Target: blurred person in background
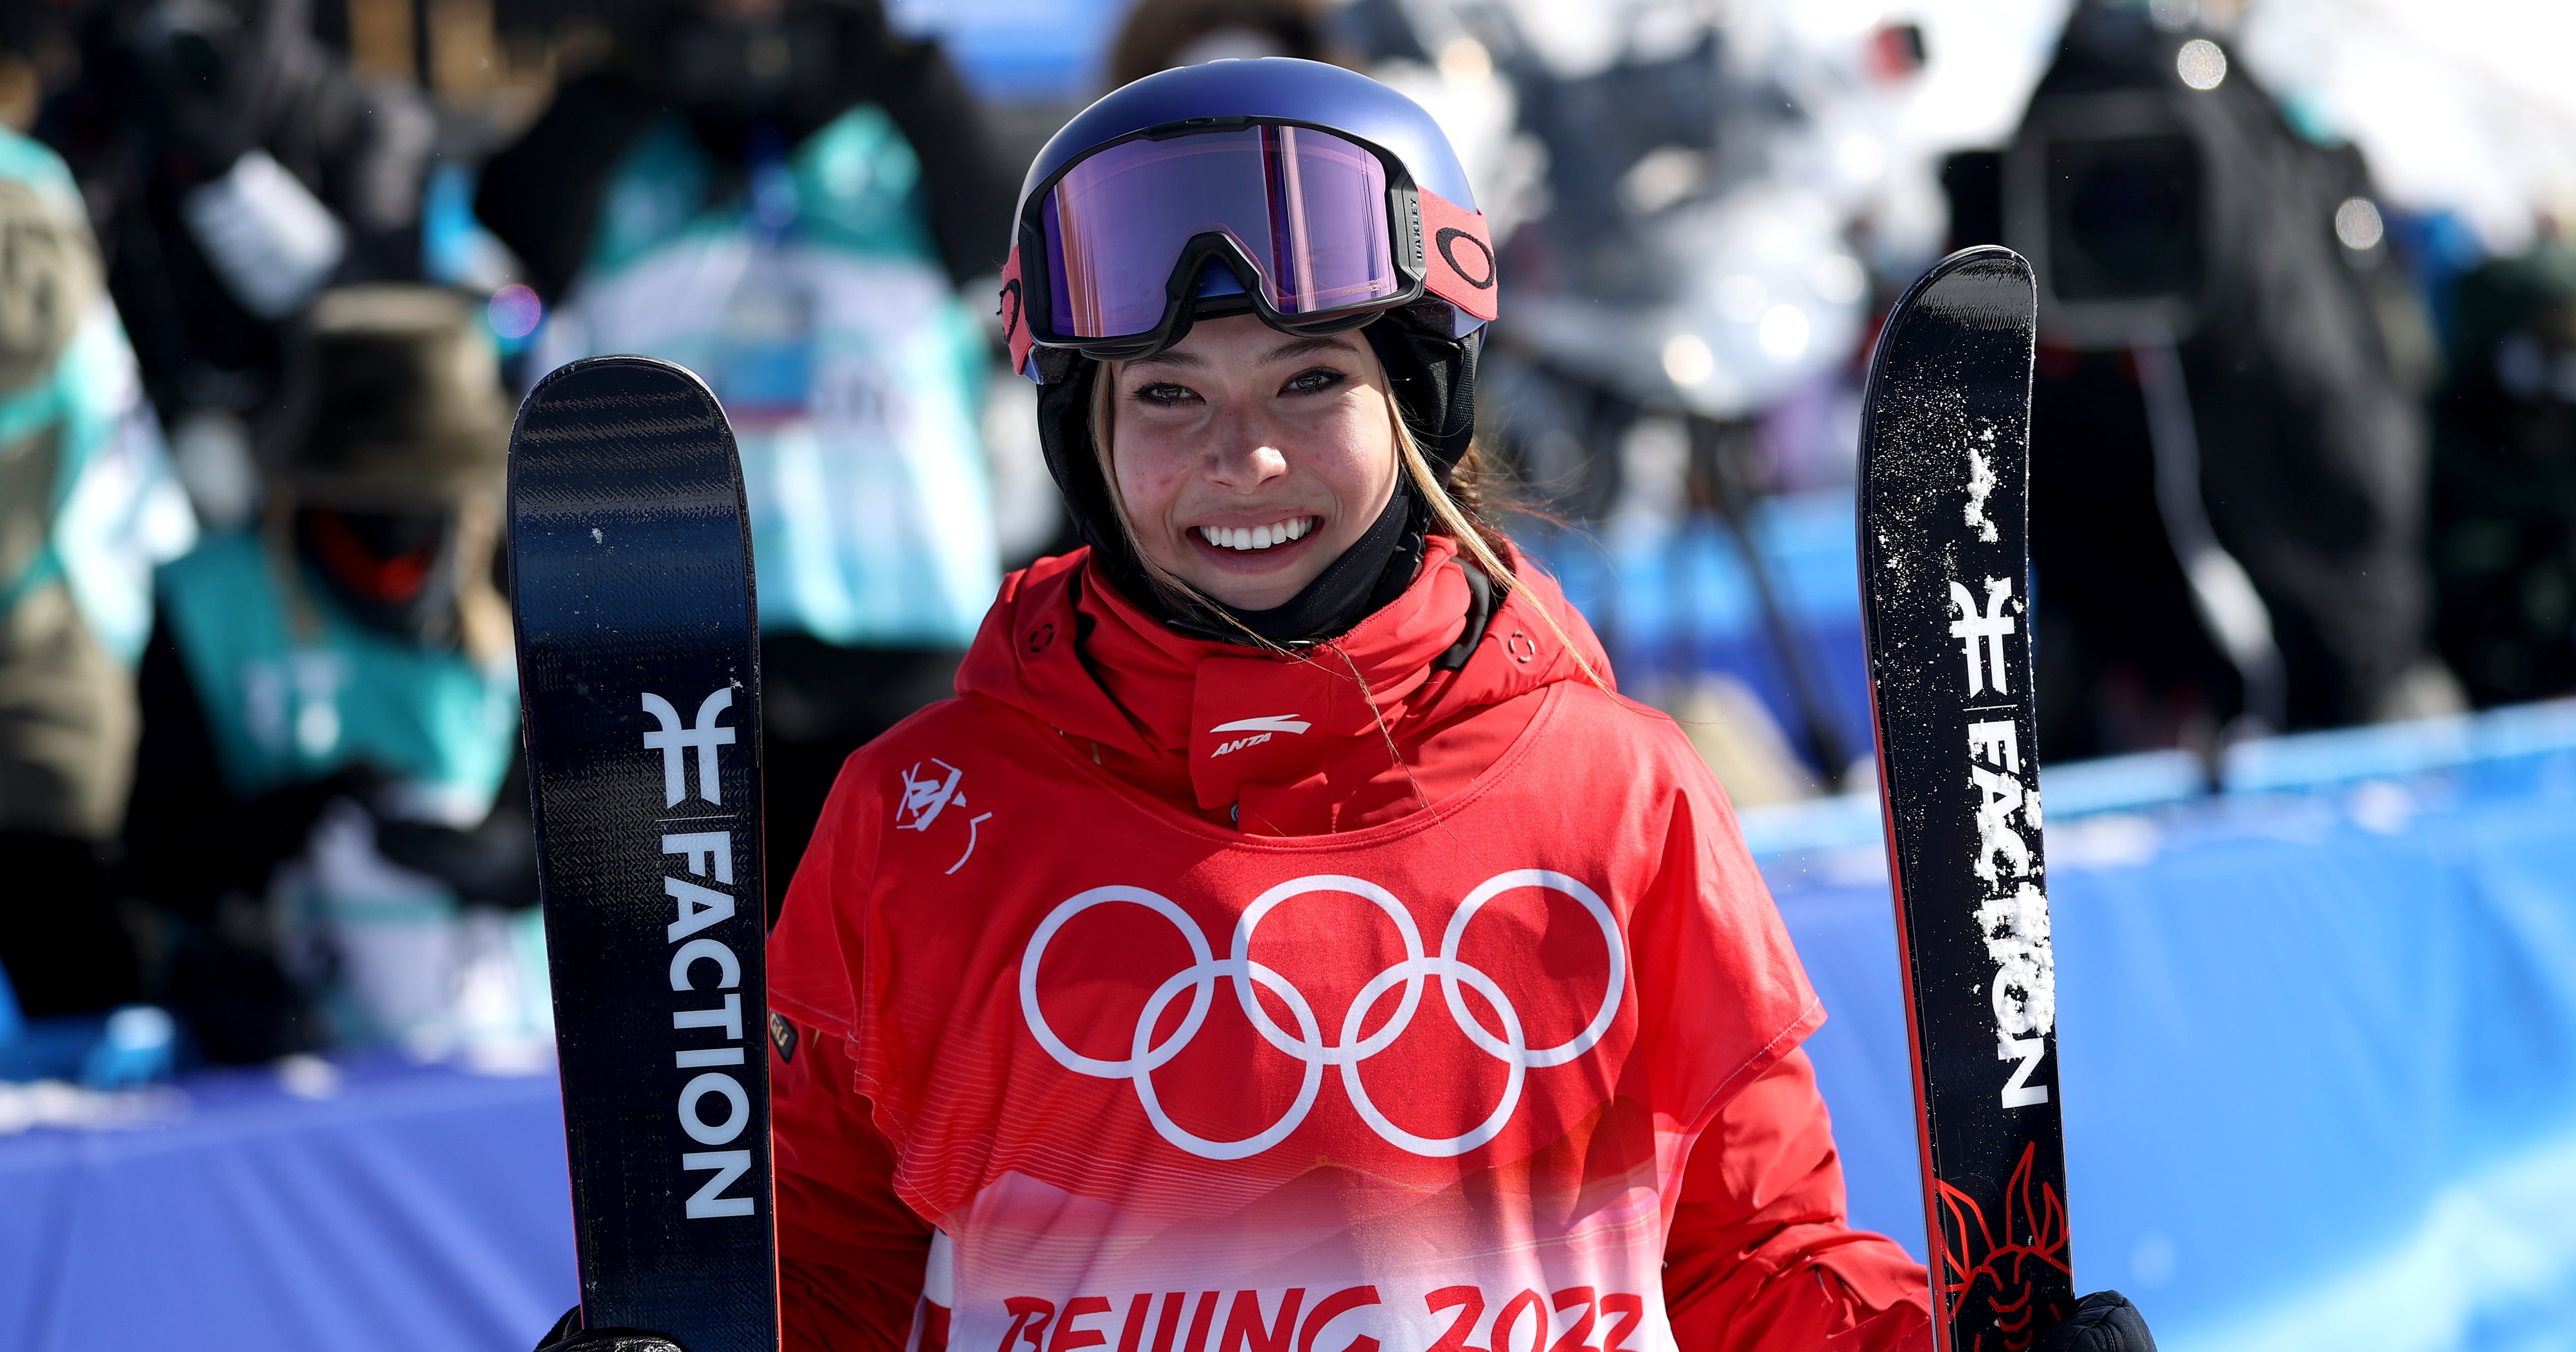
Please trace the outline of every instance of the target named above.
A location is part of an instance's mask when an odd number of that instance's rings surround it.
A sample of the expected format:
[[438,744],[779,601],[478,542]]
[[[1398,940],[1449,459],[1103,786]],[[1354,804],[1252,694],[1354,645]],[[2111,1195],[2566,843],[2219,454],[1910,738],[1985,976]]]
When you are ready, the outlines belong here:
[[2480,706],[2576,693],[2576,250],[2550,239],[2523,257],[2489,262],[2460,278],[2453,293],[2453,328],[2448,377],[2434,404],[2433,500],[2429,555],[2438,591],[2438,631],[2443,652]]
[[2364,722],[2456,708],[2456,685],[2429,651],[2431,587],[2419,552],[2425,505],[2424,322],[2389,251],[2359,150],[2308,141],[2214,35],[2162,24],[2143,2],[2083,0],[2008,152],[1951,166],[1955,245],[2002,241],[2033,259],[2041,285],[2041,338],[2034,400],[2032,506],[2044,739],[2053,756],[2077,757],[2180,744],[2211,753],[2227,735]]
[[487,166],[476,200],[477,215],[518,255],[553,314],[538,336],[530,375],[594,352],[639,352],[678,361],[706,379],[728,412],[741,450],[759,575],[765,690],[766,835],[774,910],[841,762],[850,751],[948,690],[999,574],[990,481],[977,423],[992,351],[957,285],[996,275],[1013,178],[990,149],[979,110],[938,48],[893,34],[874,0],[710,0],[648,6],[603,70],[568,83],[529,133]]
[[1492,447],[1574,531],[1541,527],[1531,539],[1566,575],[1626,673],[1629,693],[1678,715],[1739,807],[1832,789],[1867,742],[1865,692],[1783,581],[1796,548],[1774,532],[1769,495],[1849,484],[1873,259],[1907,277],[1933,255],[1939,210],[1906,190],[1890,159],[1909,84],[1924,58],[1919,31],[1906,26],[1785,23],[1785,3],[1718,8],[1639,2],[1579,6],[1359,0],[1343,12],[1345,29],[1377,60],[1371,71],[1426,104],[1450,131],[1486,199],[1515,296],[1480,365]]
[[0,128],[24,134],[32,130],[43,99],[49,74],[59,74],[75,58],[69,32],[74,11],[67,5],[21,3],[0,7]]
[[285,333],[292,318],[325,284],[418,278],[421,189],[434,138],[433,116],[420,94],[401,84],[362,78],[312,35],[308,0],[102,0],[80,25],[80,76],[43,108],[37,134],[64,155],[81,184],[105,254],[109,286],[132,334],[147,388],[170,434],[180,472],[209,522],[236,524],[252,509],[256,483],[250,460],[251,424],[273,414],[282,389]]
[[540,1057],[551,1039],[508,614],[493,577],[510,408],[480,316],[461,295],[427,287],[379,285],[325,291],[291,349],[290,422],[269,445],[267,507],[259,527],[216,535],[161,572],[161,619],[141,674],[145,727],[127,839],[133,887],[164,910],[174,930],[166,993],[213,1060],[260,1060],[332,1041],[402,1040],[416,1052],[518,1060]]
[[1114,89],[1162,70],[1216,60],[1282,56],[1349,64],[1329,36],[1334,7],[1315,0],[1137,0],[1122,20],[1110,48],[1108,85]]
[[35,1016],[93,1011],[132,1001],[140,992],[137,953],[112,904],[105,856],[126,808],[138,726],[134,666],[151,623],[150,567],[189,548],[195,528],[136,377],[133,354],[101,283],[101,268],[77,188],[59,159],[34,141],[0,130],[0,857],[7,860],[7,885],[0,888],[0,963],[24,1013]]

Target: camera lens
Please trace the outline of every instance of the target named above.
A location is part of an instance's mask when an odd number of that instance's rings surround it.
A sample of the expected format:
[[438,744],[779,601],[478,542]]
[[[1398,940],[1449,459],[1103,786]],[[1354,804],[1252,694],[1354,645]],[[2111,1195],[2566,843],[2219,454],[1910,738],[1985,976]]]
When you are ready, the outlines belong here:
[[2197,147],[2184,135],[2161,135],[2112,139],[2054,141],[2048,148],[2049,265],[2052,291],[2060,300],[2108,300],[2196,294],[2200,284],[2202,251],[2200,236],[2201,167]]

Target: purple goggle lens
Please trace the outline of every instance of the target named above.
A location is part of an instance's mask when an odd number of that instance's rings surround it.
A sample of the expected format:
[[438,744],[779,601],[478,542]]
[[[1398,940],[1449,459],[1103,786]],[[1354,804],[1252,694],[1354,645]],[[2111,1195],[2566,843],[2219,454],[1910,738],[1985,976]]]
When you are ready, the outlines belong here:
[[1153,332],[1164,318],[1167,280],[1189,240],[1213,230],[1230,236],[1259,269],[1262,297],[1281,315],[1315,314],[1392,298],[1406,287],[1393,259],[1385,168],[1373,153],[1342,138],[1308,128],[1262,125],[1172,138],[1123,142],[1090,156],[1065,173],[1042,201],[1052,327],[1059,336],[1082,339],[1123,337]]

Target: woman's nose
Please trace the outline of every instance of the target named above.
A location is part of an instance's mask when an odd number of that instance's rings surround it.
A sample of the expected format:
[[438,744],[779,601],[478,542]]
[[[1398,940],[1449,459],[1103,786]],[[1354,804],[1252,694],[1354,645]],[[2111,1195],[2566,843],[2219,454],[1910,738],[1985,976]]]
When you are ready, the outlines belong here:
[[1212,482],[1239,491],[1254,489],[1287,473],[1287,459],[1278,438],[1248,419],[1230,418],[1218,424],[1208,458],[1207,473]]

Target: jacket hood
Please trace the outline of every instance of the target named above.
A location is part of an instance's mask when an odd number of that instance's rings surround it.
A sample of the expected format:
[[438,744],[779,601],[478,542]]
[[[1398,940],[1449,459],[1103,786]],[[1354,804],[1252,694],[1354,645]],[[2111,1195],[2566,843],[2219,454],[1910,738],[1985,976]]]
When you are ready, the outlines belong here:
[[[1597,640],[1551,578],[1516,553],[1509,560],[1517,575],[1477,632],[1470,633],[1480,597],[1451,540],[1433,536],[1421,571],[1407,591],[1337,638],[1281,653],[1177,633],[1119,594],[1085,550],[1041,561],[1006,578],[957,677],[958,694],[988,697],[1039,718],[1118,776],[1181,807],[1268,834],[1301,835],[1351,827],[1350,805],[1369,797],[1370,785],[1394,788],[1398,815],[1437,801],[1425,784],[1459,785],[1483,767],[1536,711],[1534,696],[1563,681],[1588,682],[1585,663],[1607,684],[1611,670]],[[1508,708],[1516,714],[1482,737],[1458,733]]]

